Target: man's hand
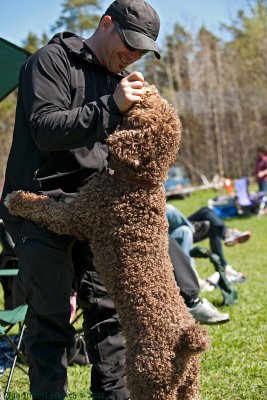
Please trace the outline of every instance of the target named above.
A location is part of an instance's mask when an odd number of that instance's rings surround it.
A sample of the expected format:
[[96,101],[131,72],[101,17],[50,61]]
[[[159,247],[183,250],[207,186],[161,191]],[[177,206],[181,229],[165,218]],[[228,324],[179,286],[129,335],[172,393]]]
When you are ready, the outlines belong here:
[[259,172],[258,175],[259,178],[263,178],[266,174],[267,176],[267,169],[264,170]]
[[140,101],[143,93],[144,79],[143,75],[139,71],[134,71],[126,77],[121,80],[116,89],[113,96],[115,102],[121,113],[126,112],[132,105],[132,104]]

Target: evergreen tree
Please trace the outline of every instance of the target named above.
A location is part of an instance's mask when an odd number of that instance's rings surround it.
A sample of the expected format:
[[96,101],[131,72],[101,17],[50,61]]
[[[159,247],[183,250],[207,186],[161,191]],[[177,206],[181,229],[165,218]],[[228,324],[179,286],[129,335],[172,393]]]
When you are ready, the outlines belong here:
[[[29,52],[29,53],[33,53],[39,49],[43,43],[42,44],[42,39],[41,39],[34,33],[30,31],[28,34],[27,38],[23,40],[23,48]],[[44,36],[46,34],[43,34],[43,38]]]
[[56,22],[52,29],[53,31],[64,30],[70,31],[78,34],[82,36],[87,36],[89,31],[96,28],[98,24],[100,17],[98,12],[101,8],[101,1],[97,0],[65,0],[62,4],[62,14]]

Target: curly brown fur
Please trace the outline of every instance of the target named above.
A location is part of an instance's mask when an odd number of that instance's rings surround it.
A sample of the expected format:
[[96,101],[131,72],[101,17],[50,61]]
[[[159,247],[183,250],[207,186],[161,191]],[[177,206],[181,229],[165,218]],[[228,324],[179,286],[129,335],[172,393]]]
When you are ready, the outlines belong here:
[[[23,192],[14,192],[7,198],[7,205],[12,213],[31,219],[38,223],[59,234],[70,234],[80,239],[89,239],[94,256],[95,266],[113,300],[118,311],[126,340],[127,358],[126,362],[127,374],[127,383],[133,400],[198,400],[199,382],[199,353],[208,347],[207,333],[193,319],[187,309],[175,281],[168,253],[167,221],[165,215],[165,195],[163,184],[170,166],[175,160],[179,145],[181,130],[179,119],[171,106],[160,97],[155,87],[148,87],[141,102],[133,107],[124,118],[118,131],[107,139],[110,154],[109,167],[123,176],[124,180],[105,171],[94,176],[80,191],[72,203],[61,203],[47,197]],[[138,179],[138,183],[126,182],[125,180]]]

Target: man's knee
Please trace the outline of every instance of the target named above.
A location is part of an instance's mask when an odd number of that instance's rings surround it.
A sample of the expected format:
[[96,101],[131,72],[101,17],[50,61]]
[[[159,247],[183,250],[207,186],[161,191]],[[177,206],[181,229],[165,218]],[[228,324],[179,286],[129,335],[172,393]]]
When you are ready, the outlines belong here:
[[181,226],[174,231],[172,233],[170,236],[178,241],[179,244],[181,244],[185,242],[193,243],[193,233],[190,227],[189,227],[185,225]]

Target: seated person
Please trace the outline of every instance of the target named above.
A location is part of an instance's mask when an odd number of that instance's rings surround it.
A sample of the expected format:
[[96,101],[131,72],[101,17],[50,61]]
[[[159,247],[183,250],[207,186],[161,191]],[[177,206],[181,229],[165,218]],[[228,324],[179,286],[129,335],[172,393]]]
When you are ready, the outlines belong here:
[[194,236],[195,228],[184,215],[176,208],[172,204],[167,203],[166,208],[166,214],[168,222],[168,232],[170,237],[176,240],[181,247],[184,252],[189,259],[190,264],[193,269],[195,268],[195,263],[194,259],[190,255],[190,250],[192,249],[194,241],[193,234]]
[[200,289],[197,277],[194,270],[191,268],[188,257],[184,253],[182,249],[179,245],[176,240],[169,236],[169,254],[172,262],[175,279],[180,289],[180,292],[187,306],[189,311],[196,321],[205,324],[216,324],[228,322],[230,318],[228,314],[219,312],[207,299],[200,299],[198,297]]
[[259,146],[257,149],[257,157],[255,165],[254,174],[256,181],[258,184],[258,188],[259,192],[266,192],[267,194],[267,146]]
[[[232,246],[238,243],[244,243],[250,238],[251,234],[249,231],[241,232],[236,229],[232,229],[226,226],[222,220],[210,209],[206,207],[201,208],[187,218],[175,207],[167,202],[167,208],[166,213],[169,224],[169,232],[170,236],[176,239],[187,255],[188,254],[188,250],[186,246],[184,248],[184,242],[181,238],[181,234],[178,229],[182,226],[187,226],[192,233],[192,241],[195,243],[207,238],[209,238],[210,245],[210,249],[213,253],[218,255],[222,265],[225,269],[226,275],[228,279],[231,283],[243,282],[245,279],[244,275],[240,272],[235,271],[228,263],[225,257],[223,250],[222,241],[227,246]],[[209,279],[213,285],[218,284],[219,274],[215,273]]]

